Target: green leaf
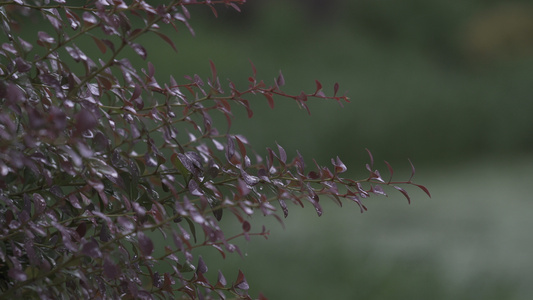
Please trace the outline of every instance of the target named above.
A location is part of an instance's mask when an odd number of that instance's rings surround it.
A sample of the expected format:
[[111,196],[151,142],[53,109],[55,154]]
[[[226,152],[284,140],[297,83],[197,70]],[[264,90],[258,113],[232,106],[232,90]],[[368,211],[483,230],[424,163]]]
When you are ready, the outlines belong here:
[[190,220],[191,219],[186,217],[185,219],[187,222],[189,226],[189,228],[194,239],[194,242],[197,243],[196,231],[194,223]]

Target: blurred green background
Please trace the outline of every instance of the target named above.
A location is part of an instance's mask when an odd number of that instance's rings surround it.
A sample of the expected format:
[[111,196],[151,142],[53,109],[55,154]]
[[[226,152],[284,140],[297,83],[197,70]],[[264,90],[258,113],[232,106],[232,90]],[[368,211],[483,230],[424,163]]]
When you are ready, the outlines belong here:
[[[255,295],[261,291],[270,299],[531,299],[533,295],[533,237],[531,233],[533,204],[530,190],[533,164],[533,100],[533,6],[529,1],[351,0],[248,1],[240,15],[229,9],[219,9],[219,17],[215,19],[207,8],[191,8],[194,38],[183,27],[177,38],[178,54],[156,42],[148,54],[160,76],[194,74],[209,76],[209,58],[215,62],[222,79],[227,78],[244,87],[251,72],[249,59],[257,66],[259,77],[271,83],[282,69],[289,92],[314,91],[316,78],[323,83],[326,93],[332,93],[334,83],[339,82],[342,91],[347,90],[351,101],[342,108],[334,102],[310,100],[311,116],[287,99],[276,99],[276,109],[270,110],[264,98],[253,98],[254,118],[246,119],[244,110],[236,116],[232,132],[245,134],[259,153],[278,142],[292,155],[298,149],[310,163],[312,157],[325,164],[338,154],[355,177],[362,175],[367,158],[365,148],[369,148],[377,161],[388,160],[397,170],[396,179],[409,177],[407,157],[417,166],[417,182],[428,186],[434,198],[429,199],[420,191],[412,189],[413,202],[410,206],[401,195],[392,191],[389,197],[371,198],[366,203],[370,211],[360,214],[355,204],[347,203],[342,209],[324,200],[324,215],[318,219],[312,208],[291,207],[284,229],[275,220],[256,216],[251,224],[257,231],[264,222],[271,231],[270,239],[257,238],[239,243],[245,258],[234,255],[222,261],[216,251],[207,250],[202,255],[211,268],[208,274],[215,279],[217,268],[223,269],[230,282],[240,268],[244,271]],[[223,226],[233,227],[228,217]]]
[[[355,177],[362,175],[367,158],[365,148],[369,148],[377,161],[388,160],[397,170],[396,179],[409,178],[408,157],[417,167],[417,182],[428,186],[434,198],[429,199],[420,191],[412,189],[413,202],[410,206],[401,195],[392,191],[389,197],[371,198],[366,203],[370,211],[360,214],[355,204],[347,203],[342,209],[324,200],[324,215],[318,219],[312,208],[291,207],[284,229],[275,220],[256,216],[251,224],[257,231],[263,223],[271,230],[270,239],[252,238],[251,242],[239,242],[245,258],[233,255],[222,261],[216,251],[207,250],[202,255],[211,268],[208,274],[215,279],[217,268],[223,269],[230,282],[239,267],[244,271],[256,297],[261,290],[270,299],[531,299],[533,295],[533,237],[531,233],[533,204],[530,190],[533,164],[533,83],[533,6],[529,1],[351,0],[248,1],[241,14],[222,8],[215,19],[207,8],[190,8],[195,38],[183,27],[176,38],[177,54],[154,39],[153,48],[147,49],[161,79],[196,73],[209,76],[209,58],[215,62],[222,79],[227,78],[244,87],[251,72],[249,59],[257,66],[259,77],[271,83],[282,69],[289,92],[314,91],[316,78],[323,83],[326,93],[332,93],[334,83],[339,82],[342,91],[347,90],[351,101],[342,108],[334,102],[310,100],[311,116],[287,99],[276,99],[276,109],[270,110],[264,98],[253,98],[254,118],[246,119],[244,110],[237,114],[232,132],[245,134],[259,153],[278,142],[292,155],[298,149],[310,163],[312,157],[325,164],[338,154]],[[224,226],[234,226],[229,219]]]

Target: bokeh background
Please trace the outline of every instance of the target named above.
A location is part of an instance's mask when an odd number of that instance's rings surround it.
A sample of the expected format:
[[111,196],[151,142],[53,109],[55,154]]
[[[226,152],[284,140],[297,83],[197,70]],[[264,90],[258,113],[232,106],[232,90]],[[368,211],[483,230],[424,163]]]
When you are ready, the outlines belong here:
[[240,13],[221,8],[216,19],[206,7],[191,8],[191,24],[197,34],[193,38],[184,26],[176,36],[177,54],[154,37],[154,43],[148,43],[149,60],[153,61],[160,78],[173,74],[175,78],[196,73],[209,76],[209,58],[216,64],[220,75],[244,87],[251,72],[249,59],[257,66],[259,78],[272,82],[282,69],[288,92],[313,91],[318,78],[330,94],[336,81],[352,100],[342,108],[334,102],[310,100],[311,116],[287,99],[276,99],[276,109],[271,110],[263,98],[252,99],[255,116],[248,120],[244,111],[236,116],[232,132],[244,134],[259,153],[277,142],[293,155],[298,149],[309,163],[313,157],[324,164],[339,154],[353,177],[361,176],[368,159],[365,148],[371,149],[377,164],[386,159],[395,167],[397,179],[409,178],[408,157],[417,167],[416,182],[428,186],[433,196],[430,200],[420,190],[410,189],[413,199],[411,206],[400,194],[391,191],[389,197],[371,198],[365,203],[370,210],[362,214],[354,203],[347,203],[343,208],[324,203],[324,215],[318,219],[312,208],[291,207],[284,229],[276,220],[256,216],[251,225],[257,230],[265,223],[271,232],[270,239],[255,238],[239,242],[244,258],[234,254],[222,261],[215,250],[202,253],[210,268],[208,275],[216,277],[216,268],[222,269],[228,278],[240,268],[245,273],[255,295],[262,291],[269,299],[531,299],[533,295],[533,228],[531,187],[533,160],[533,5],[531,1],[361,0],[271,0],[247,2]]

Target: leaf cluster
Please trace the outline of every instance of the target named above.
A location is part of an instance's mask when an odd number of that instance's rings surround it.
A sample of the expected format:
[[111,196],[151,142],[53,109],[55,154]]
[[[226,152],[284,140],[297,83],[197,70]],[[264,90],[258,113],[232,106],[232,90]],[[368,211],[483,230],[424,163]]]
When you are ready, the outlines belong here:
[[[369,176],[359,181],[343,177],[347,168],[338,157],[331,160],[331,166],[307,165],[299,152],[291,160],[281,145],[267,149],[266,158],[257,154],[244,136],[230,133],[235,107],[244,107],[249,118],[253,116],[250,100],[254,95],[262,95],[273,109],[275,97],[291,100],[310,113],[308,99],[348,101],[346,95],[338,95],[338,84],[334,85],[333,96],[326,96],[320,82],[316,80],[316,91],[290,94],[283,92],[285,81],[281,72],[270,86],[260,79],[254,66],[243,90],[231,81],[221,83],[215,64],[210,62],[211,77],[205,78],[194,75],[162,82],[156,78],[155,66],[147,60],[145,67],[135,67],[124,52],[128,48],[145,60],[149,55],[137,38],[146,34],[155,34],[176,51],[176,46],[171,38],[160,31],[160,26],[170,26],[179,32],[182,27],[195,34],[190,25],[188,5],[208,6],[216,16],[215,5],[224,5],[237,10],[243,1],[175,1],[155,6],[144,1],[100,0],[72,6],[65,1],[15,0],[0,3],[2,44],[0,55],[0,299],[22,298],[61,299],[65,298],[116,299],[237,298],[248,299],[249,286],[241,270],[234,281],[228,282],[219,270],[217,282],[210,282],[205,275],[209,268],[196,251],[200,247],[214,248],[223,255],[241,251],[231,240],[255,235],[267,237],[269,232],[264,226],[258,229],[249,222],[256,212],[282,220],[278,212],[288,217],[288,201],[301,206],[309,202],[321,216],[320,198],[325,195],[340,205],[346,200],[356,202],[364,212],[363,200],[373,194],[384,195],[383,186],[392,185],[410,199],[400,184],[413,184],[429,194],[426,188],[411,181],[393,182],[390,164],[391,180],[385,181],[371,163],[367,165]],[[221,218],[237,218],[242,230],[229,236],[220,225]],[[29,40],[21,37],[27,19],[41,19],[42,24]],[[214,121],[213,114],[225,116],[227,128],[223,132]],[[100,53],[91,53],[82,46],[88,39]],[[156,246],[152,238],[159,233],[168,243]]]

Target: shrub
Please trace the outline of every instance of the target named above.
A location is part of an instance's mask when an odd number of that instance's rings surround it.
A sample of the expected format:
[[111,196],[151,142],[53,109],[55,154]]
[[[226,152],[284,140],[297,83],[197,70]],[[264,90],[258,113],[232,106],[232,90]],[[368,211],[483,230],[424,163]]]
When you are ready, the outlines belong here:
[[[238,10],[243,1],[174,1],[155,7],[143,1],[99,0],[71,6],[64,1],[14,0],[0,4],[3,40],[0,56],[0,268],[2,299],[20,298],[63,299],[67,298],[126,299],[224,298],[230,296],[249,300],[247,279],[240,270],[231,282],[219,270],[217,282],[210,282],[205,275],[209,268],[197,253],[199,247],[213,247],[223,255],[241,251],[231,240],[269,235],[267,229],[250,223],[254,213],[272,216],[282,222],[277,209],[287,218],[289,201],[302,206],[308,201],[321,216],[320,196],[327,196],[340,205],[346,200],[357,202],[362,212],[366,209],[362,200],[373,194],[386,195],[382,186],[392,186],[410,200],[401,184],[416,185],[429,195],[426,188],[409,180],[401,182],[392,181],[393,168],[387,164],[392,179],[383,179],[374,167],[371,154],[367,178],[356,180],[342,177],[347,168],[338,157],[331,160],[332,166],[319,166],[315,160],[309,168],[299,152],[291,160],[281,145],[266,149],[266,158],[254,152],[244,136],[230,132],[235,106],[243,106],[250,118],[253,114],[249,99],[258,94],[274,109],[274,97],[290,99],[309,112],[308,99],[315,98],[347,103],[348,97],[339,94],[335,83],[332,96],[326,96],[320,82],[316,80],[316,91],[294,95],[283,92],[284,79],[281,73],[271,86],[257,78],[254,65],[245,89],[240,89],[232,82],[221,84],[214,62],[209,63],[211,77],[204,79],[197,75],[162,82],[156,78],[155,66],[148,61],[145,67],[135,66],[123,53],[128,48],[145,60],[149,55],[137,38],[152,33],[176,50],[172,39],[159,30],[160,26],[187,27],[190,31],[188,6],[204,5],[216,13],[215,5],[220,4]],[[228,236],[218,222],[223,218],[236,218],[243,228],[237,235]],[[34,19],[43,19],[29,38],[20,35]],[[222,114],[227,122],[226,130],[218,130],[212,114]],[[157,236],[170,240],[158,250],[152,239]],[[90,53],[84,46],[88,40],[100,53]]]

